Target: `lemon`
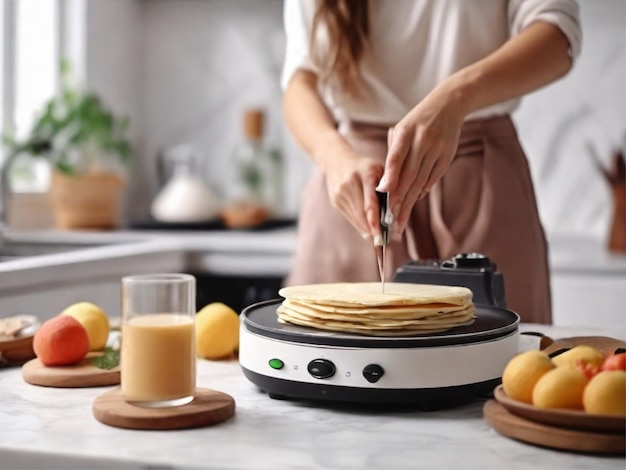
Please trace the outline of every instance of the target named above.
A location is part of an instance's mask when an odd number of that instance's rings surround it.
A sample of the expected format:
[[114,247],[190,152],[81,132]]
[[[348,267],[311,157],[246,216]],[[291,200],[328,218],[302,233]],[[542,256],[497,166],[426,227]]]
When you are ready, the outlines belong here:
[[87,331],[89,342],[89,351],[99,351],[103,350],[107,343],[110,331],[110,326],[107,314],[101,308],[94,304],[89,302],[80,302],[71,305],[61,312],[62,315],[68,315],[75,318]]
[[223,358],[231,354],[238,349],[239,343],[239,316],[234,310],[225,304],[220,302],[215,302],[209,304],[201,309],[196,315],[196,353],[199,357],[207,359],[218,359]]
[[507,364],[504,370],[502,378],[502,383],[505,393],[512,399],[528,403],[532,403],[532,395],[534,386],[541,377],[549,371],[555,368],[555,366],[548,355],[544,351],[531,350],[519,354],[513,357]]
[[587,413],[617,415],[620,416],[626,416],[626,372],[619,370],[600,372],[591,379],[584,390],[583,399],[584,408]]
[[588,378],[579,368],[570,366],[560,366],[548,372],[541,377],[535,385],[532,396],[532,404],[540,408],[559,409],[583,409],[583,392],[588,382]]
[[584,345],[578,345],[552,358],[553,363],[559,366],[563,366],[567,365],[572,366],[576,366],[580,362],[594,366],[601,366],[604,360],[604,354],[590,346]]

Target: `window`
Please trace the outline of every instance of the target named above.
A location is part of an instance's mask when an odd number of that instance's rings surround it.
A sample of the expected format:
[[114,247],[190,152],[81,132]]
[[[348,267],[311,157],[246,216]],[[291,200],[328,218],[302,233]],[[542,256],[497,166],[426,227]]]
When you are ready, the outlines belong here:
[[[59,63],[61,56],[68,56],[73,63],[76,59],[74,52],[82,50],[75,42],[81,39],[72,33],[81,31],[80,22],[84,21],[85,0],[3,0],[0,4],[0,46],[2,70],[0,77],[0,94],[2,131],[3,135],[9,135],[18,140],[26,137],[45,102],[53,96],[59,85]],[[38,192],[47,190],[50,173],[50,169],[46,161],[24,155],[17,159],[11,169],[10,178],[13,192]]]

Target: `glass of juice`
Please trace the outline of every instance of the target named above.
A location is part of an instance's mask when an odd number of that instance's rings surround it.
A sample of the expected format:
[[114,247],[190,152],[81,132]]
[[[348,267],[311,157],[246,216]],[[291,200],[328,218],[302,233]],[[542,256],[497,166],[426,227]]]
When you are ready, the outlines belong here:
[[195,338],[194,340],[196,282],[193,276],[186,274],[152,274],[122,277],[122,330],[120,363],[121,367],[121,389],[124,400],[134,405],[153,408],[185,405],[193,400],[196,385]]

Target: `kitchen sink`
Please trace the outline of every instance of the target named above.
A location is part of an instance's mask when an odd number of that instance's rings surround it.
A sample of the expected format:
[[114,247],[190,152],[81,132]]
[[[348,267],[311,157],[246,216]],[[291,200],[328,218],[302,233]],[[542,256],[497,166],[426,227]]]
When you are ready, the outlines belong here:
[[63,253],[109,245],[112,243],[79,243],[61,242],[39,241],[25,241],[5,240],[0,243],[0,261],[9,261],[28,257]]

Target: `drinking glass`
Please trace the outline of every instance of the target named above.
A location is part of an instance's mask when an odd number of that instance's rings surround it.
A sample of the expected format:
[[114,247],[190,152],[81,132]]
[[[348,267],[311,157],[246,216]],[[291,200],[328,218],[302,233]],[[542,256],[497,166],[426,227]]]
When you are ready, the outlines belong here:
[[196,381],[196,363],[194,330],[195,322],[195,301],[196,281],[193,276],[186,274],[151,274],[129,276],[122,278],[122,318],[121,361],[121,390],[125,401],[138,406],[157,408],[183,405],[193,400]]

